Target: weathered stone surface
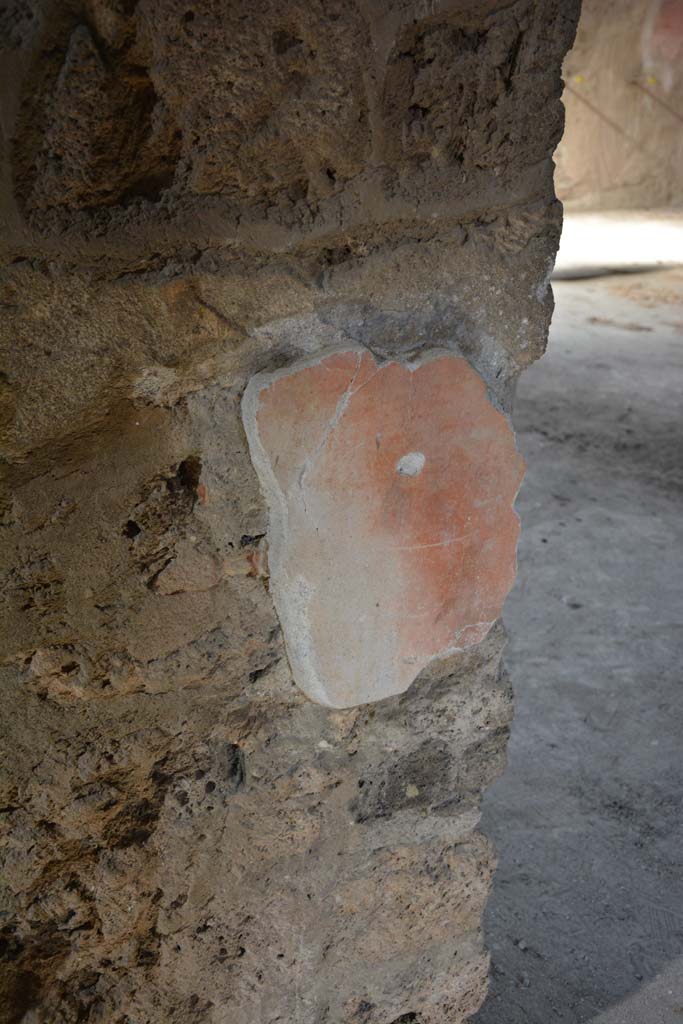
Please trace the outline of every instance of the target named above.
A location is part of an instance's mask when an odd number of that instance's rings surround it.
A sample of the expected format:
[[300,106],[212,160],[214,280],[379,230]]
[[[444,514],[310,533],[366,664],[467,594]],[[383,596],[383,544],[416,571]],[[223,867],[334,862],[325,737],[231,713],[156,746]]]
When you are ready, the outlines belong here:
[[[502,768],[511,698],[499,665],[505,635],[495,626],[480,644],[428,666],[405,694],[343,712],[315,705],[294,683],[269,587],[265,554],[267,511],[242,424],[241,399],[250,379],[338,350],[365,347],[382,363],[418,362],[427,350],[444,349],[476,369],[496,406],[508,412],[516,375],[543,352],[553,299],[547,281],[561,222],[553,191],[551,151],[562,129],[560,62],[571,40],[578,6],[574,0],[457,0],[372,3],[84,0],[80,5],[10,0],[2,9],[0,215],[2,234],[0,421],[4,480],[0,506],[1,846],[0,1020],[20,1024],[459,1024],[481,1003],[487,964],[479,923],[494,860],[477,827],[480,792]],[[398,483],[418,485],[429,468],[412,459]]]
[[489,403],[484,382],[461,357],[435,352],[408,366],[393,361],[379,366],[370,352],[359,349],[329,354],[304,367],[296,366],[252,379],[244,397],[243,413],[252,455],[270,508],[270,586],[283,627],[294,677],[310,698],[340,709],[402,693],[429,661],[480,642],[498,617],[514,577],[518,521],[512,506],[523,472],[508,420]]

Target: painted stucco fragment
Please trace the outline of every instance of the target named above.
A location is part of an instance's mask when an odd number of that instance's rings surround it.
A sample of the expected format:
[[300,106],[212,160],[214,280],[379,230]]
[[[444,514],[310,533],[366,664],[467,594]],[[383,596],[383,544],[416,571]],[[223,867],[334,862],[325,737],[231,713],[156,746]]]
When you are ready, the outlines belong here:
[[312,699],[335,708],[348,707],[402,693],[431,660],[480,642],[498,616],[514,578],[519,524],[512,506],[524,471],[509,422],[489,401],[484,382],[464,359],[440,351],[414,364],[378,363],[366,349],[348,349],[252,378],[244,395],[243,416],[252,456],[269,508],[269,558],[272,595],[282,624],[295,681]]

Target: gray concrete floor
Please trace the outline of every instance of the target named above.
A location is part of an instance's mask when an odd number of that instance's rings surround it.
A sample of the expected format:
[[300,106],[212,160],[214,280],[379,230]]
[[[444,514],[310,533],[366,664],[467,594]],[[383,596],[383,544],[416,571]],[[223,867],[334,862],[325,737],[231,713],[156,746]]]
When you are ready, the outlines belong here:
[[515,415],[519,443],[530,467],[517,505],[523,522],[518,582],[506,605],[505,618],[511,638],[507,658],[517,700],[507,771],[485,796],[483,826],[498,848],[499,866],[484,925],[492,959],[492,988],[475,1024],[683,1024],[683,687],[683,269],[555,283],[556,309],[548,354],[521,378]]

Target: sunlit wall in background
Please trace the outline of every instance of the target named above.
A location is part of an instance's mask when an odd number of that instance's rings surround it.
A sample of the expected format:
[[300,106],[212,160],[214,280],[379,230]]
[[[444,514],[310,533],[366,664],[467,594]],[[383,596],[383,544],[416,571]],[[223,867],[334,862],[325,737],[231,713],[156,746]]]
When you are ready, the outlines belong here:
[[582,13],[575,45],[564,64],[566,120],[565,135],[556,153],[556,189],[568,210],[627,209],[683,207],[683,0],[583,0]]

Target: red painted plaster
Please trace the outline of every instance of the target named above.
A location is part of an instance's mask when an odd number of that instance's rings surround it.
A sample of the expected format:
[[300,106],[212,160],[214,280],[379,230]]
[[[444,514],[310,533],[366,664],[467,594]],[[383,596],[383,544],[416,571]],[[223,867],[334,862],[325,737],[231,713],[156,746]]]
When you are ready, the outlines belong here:
[[272,517],[278,518],[270,559],[271,578],[297,682],[313,697],[340,708],[401,692],[432,658],[479,642],[496,619],[514,579],[519,525],[512,505],[524,471],[508,421],[488,400],[484,382],[465,360],[449,354],[438,355],[413,368],[394,362],[378,366],[370,353],[350,349],[256,385],[252,437],[256,432],[259,455],[254,458],[264,483],[264,458],[272,473],[266,486]]

